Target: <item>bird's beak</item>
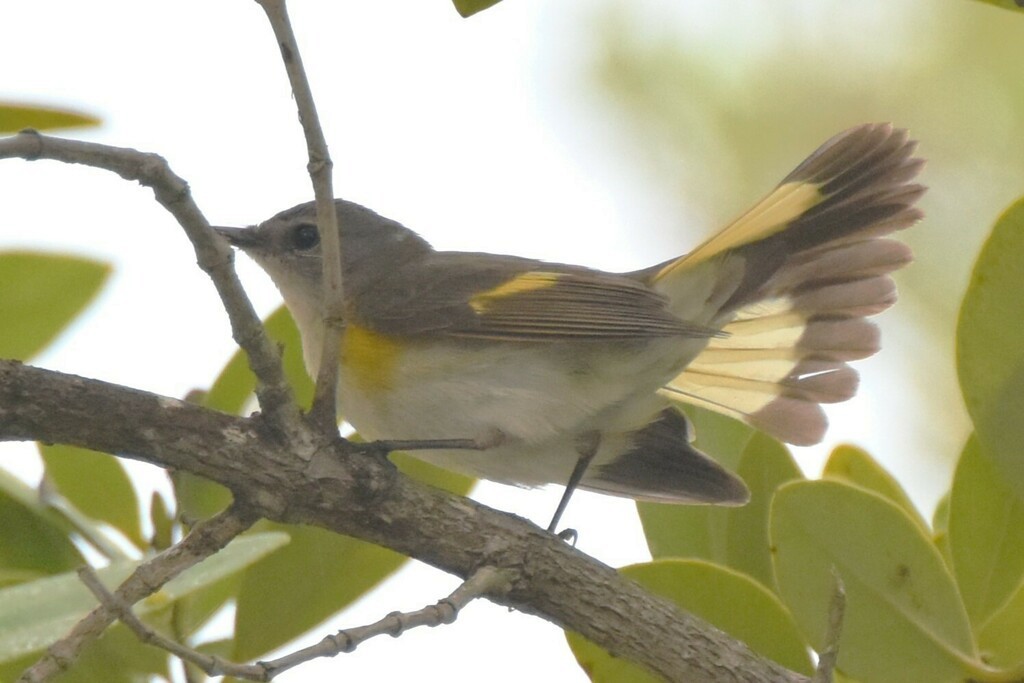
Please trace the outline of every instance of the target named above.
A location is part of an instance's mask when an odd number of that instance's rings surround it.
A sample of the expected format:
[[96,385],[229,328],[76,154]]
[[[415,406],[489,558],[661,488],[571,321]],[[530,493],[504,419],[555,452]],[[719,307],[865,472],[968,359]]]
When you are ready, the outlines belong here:
[[231,245],[243,249],[258,245],[258,240],[256,232],[254,228],[242,228],[218,226],[211,226],[213,230],[228,240]]

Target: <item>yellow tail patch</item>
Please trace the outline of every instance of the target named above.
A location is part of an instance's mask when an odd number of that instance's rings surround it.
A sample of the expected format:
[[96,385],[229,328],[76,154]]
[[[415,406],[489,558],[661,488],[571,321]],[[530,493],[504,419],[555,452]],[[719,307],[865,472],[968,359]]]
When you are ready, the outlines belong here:
[[718,254],[764,239],[782,231],[792,222],[808,210],[826,199],[820,191],[820,184],[806,182],[792,182],[781,185],[750,210],[688,254],[668,264],[653,278],[655,282],[670,276],[680,268],[689,268]]

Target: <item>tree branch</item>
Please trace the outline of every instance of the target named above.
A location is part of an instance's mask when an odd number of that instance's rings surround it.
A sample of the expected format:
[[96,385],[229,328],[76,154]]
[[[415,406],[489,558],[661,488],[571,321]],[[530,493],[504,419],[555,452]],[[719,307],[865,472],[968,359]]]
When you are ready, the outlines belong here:
[[261,408],[275,426],[292,439],[300,436],[300,414],[290,386],[284,376],[277,347],[266,337],[260,320],[249,301],[233,268],[233,250],[210,229],[209,223],[192,199],[188,183],[175,174],[161,156],[136,150],[43,135],[33,130],[25,130],[15,136],[0,138],[0,158],[22,158],[29,161],[48,159],[74,164],[81,164],[113,172],[125,179],[135,181],[153,190],[156,199],[179,223],[193,245],[200,268],[209,275],[228,314],[234,339],[247,354],[252,368],[258,379],[257,394]]
[[314,422],[323,432],[335,432],[337,427],[336,393],[338,370],[337,356],[345,314],[341,262],[341,250],[332,179],[333,165],[319,120],[316,107],[287,12],[285,0],[257,0],[265,12],[277,40],[291,86],[307,145],[308,169],[313,186],[317,212],[317,222],[321,241],[323,272],[323,309],[324,335],[320,352],[316,386],[311,415]]
[[313,525],[382,545],[464,578],[483,566],[493,566],[512,577],[507,591],[487,591],[487,598],[578,632],[616,655],[641,663],[671,681],[804,681],[808,680],[754,654],[747,647],[562,542],[514,515],[493,511],[470,500],[428,487],[399,474],[385,458],[356,454],[357,446],[340,441],[325,445],[283,444],[261,417],[239,418],[142,391],[0,360],[0,440],[34,440],[71,444],[195,473],[227,486],[257,514],[277,521]]

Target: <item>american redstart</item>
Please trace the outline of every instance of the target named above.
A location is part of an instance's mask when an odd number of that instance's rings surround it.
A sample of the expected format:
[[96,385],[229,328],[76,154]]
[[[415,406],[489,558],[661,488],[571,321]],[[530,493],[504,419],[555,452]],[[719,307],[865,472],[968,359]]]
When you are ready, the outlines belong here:
[[[844,401],[856,393],[857,375],[847,362],[870,356],[880,348],[877,327],[865,319],[895,303],[895,285],[887,274],[912,260],[908,246],[883,236],[916,222],[923,215],[913,205],[925,189],[911,182],[922,166],[905,131],[875,123],[854,128],[832,138],[807,158],[758,204],[688,254],[636,272],[620,274],[505,255],[436,251],[413,231],[352,202],[335,200],[341,235],[345,322],[339,353],[339,395],[342,414],[365,439],[472,439],[485,449],[416,451],[416,457],[473,476],[520,486],[567,484],[552,530],[574,486],[645,501],[740,505],[750,497],[742,480],[690,445],[694,433],[676,400],[731,415],[790,444],[809,445],[822,439],[827,423],[820,404]],[[216,229],[261,265],[276,283],[301,332],[306,368],[315,377],[323,335],[321,255],[314,203],[309,202],[287,210],[254,227]]]

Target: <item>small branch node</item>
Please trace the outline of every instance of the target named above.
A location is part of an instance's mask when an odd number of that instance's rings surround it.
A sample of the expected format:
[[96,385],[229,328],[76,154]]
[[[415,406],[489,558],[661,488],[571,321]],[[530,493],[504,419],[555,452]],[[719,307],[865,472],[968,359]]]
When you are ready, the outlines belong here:
[[839,644],[841,636],[846,605],[846,598],[845,585],[837,569],[833,565],[831,572],[833,583],[833,589],[828,611],[828,625],[823,649],[819,655],[819,659],[812,683],[832,683],[838,658]]

